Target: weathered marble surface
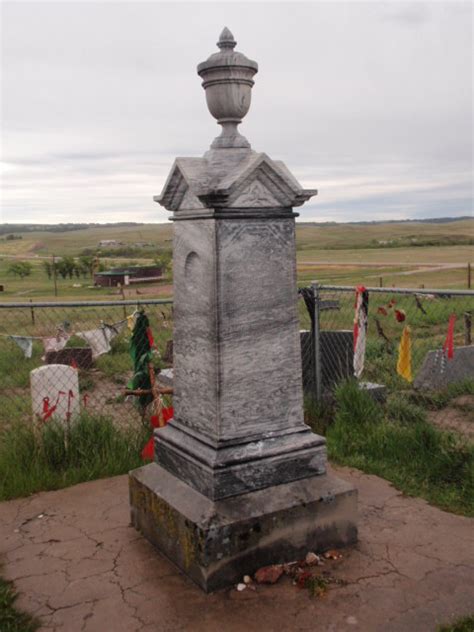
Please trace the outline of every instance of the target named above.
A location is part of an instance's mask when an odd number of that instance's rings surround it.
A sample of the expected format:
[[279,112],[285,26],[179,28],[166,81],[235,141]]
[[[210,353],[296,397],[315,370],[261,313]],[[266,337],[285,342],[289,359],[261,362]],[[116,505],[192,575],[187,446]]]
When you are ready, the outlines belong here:
[[264,490],[214,502],[194,490],[155,463],[130,472],[129,482],[132,524],[202,588],[208,592],[236,583],[245,574],[252,574],[261,566],[304,558],[308,551],[321,551],[354,543],[358,537],[355,519],[358,494],[353,487],[340,479],[329,475],[311,478],[274,487],[271,494]]
[[281,219],[209,220],[188,220],[175,223],[174,254],[175,323],[174,338],[175,395],[173,424],[157,432],[156,457],[159,463],[211,498],[221,498],[325,472],[326,455],[324,439],[311,433],[303,421],[303,404],[300,348],[295,287],[296,279],[294,218],[286,217]]

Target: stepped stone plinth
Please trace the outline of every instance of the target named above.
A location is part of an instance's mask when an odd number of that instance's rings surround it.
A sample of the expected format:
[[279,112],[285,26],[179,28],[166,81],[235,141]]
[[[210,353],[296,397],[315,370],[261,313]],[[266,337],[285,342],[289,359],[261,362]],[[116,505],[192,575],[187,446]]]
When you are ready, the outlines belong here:
[[257,64],[234,50],[236,43],[228,29],[224,29],[218,43],[220,51],[198,66],[210,111],[223,129],[202,158],[177,158],[161,195],[154,199],[173,213],[174,229],[173,262],[174,286],[174,420],[166,427],[155,431],[155,462],[130,473],[130,493],[133,525],[207,591],[222,587],[268,563],[293,560],[308,551],[343,545],[356,541],[356,490],[326,473],[326,440],[312,432],[303,420],[303,399],[296,283],[295,208],[317,193],[313,190],[303,189],[284,164],[254,150],[236,128],[249,109]]

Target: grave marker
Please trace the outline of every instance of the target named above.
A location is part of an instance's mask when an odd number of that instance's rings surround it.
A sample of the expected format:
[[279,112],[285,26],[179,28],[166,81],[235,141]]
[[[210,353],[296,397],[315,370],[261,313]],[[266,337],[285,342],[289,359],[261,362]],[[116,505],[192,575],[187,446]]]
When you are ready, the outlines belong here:
[[70,366],[58,364],[47,364],[31,371],[30,376],[33,417],[35,422],[45,423],[54,418],[65,425],[76,418],[80,412],[79,388],[78,371]]
[[232,583],[266,564],[304,558],[307,551],[343,545],[356,540],[356,490],[327,472],[325,440],[304,424],[300,341],[298,327],[294,206],[300,206],[317,192],[303,189],[283,163],[253,150],[236,128],[249,109],[256,63],[233,49],[236,44],[230,31],[224,28],[218,43],[220,51],[198,66],[210,112],[224,129],[202,158],[177,158],[158,202],[173,213],[174,227],[174,419],[165,427],[155,432],[155,462],[129,474],[132,524],[207,592]]

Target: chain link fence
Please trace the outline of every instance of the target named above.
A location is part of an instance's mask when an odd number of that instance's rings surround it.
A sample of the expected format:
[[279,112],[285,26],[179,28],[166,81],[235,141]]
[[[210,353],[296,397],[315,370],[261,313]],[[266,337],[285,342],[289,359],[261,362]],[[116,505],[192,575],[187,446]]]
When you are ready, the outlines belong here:
[[[472,313],[474,309],[474,291],[459,291],[389,288],[366,288],[368,300],[367,332],[363,371],[361,377],[364,382],[383,384],[389,391],[402,390],[410,386],[411,382],[401,375],[397,367],[400,356],[400,342],[404,331],[408,325],[410,371],[415,384],[430,351],[435,351],[434,360],[431,364],[431,372],[443,373],[449,360],[443,348],[452,330],[452,346],[456,348],[472,345]],[[321,285],[314,283],[310,287],[300,288],[300,312],[303,329],[301,333],[303,365],[303,380],[306,394],[314,395],[318,401],[325,392],[341,379],[354,375],[354,323],[356,287]],[[439,375],[432,375],[434,385],[440,382]],[[466,370],[466,379],[474,379],[474,375],[469,375]]]
[[[173,309],[171,299],[151,300],[47,303],[0,303],[0,424],[8,424],[17,419],[33,418],[42,424],[54,415],[66,420],[85,411],[93,415],[110,417],[119,424],[135,423],[152,414],[157,397],[155,377],[163,393],[171,386],[169,370],[172,366]],[[400,339],[407,324],[410,328],[411,370],[415,381],[429,351],[441,350],[446,339],[450,321],[454,314],[453,343],[455,348],[472,344],[472,313],[474,306],[474,291],[413,290],[394,288],[368,288],[368,328],[362,381],[381,383],[390,390],[403,389],[410,385],[397,371]],[[304,391],[318,400],[341,379],[353,375],[353,332],[355,287],[314,284],[299,290],[299,303]],[[132,330],[139,317],[142,326]]]
[[145,300],[141,301],[116,301],[0,304],[0,425],[9,424],[19,419],[34,418],[40,425],[53,416],[65,422],[84,412],[97,416],[108,416],[121,425],[143,421],[156,394],[155,375],[162,379],[163,385],[169,384],[167,369],[172,366],[172,329],[173,309],[171,300]]

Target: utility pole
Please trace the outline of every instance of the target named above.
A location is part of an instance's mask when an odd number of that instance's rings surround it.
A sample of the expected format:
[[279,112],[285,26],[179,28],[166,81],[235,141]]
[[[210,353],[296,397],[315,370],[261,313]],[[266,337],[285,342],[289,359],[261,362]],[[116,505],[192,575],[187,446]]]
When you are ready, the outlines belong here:
[[52,258],[53,275],[54,283],[54,293],[56,297],[58,296],[57,283],[57,276],[56,263],[55,256],[53,253]]

